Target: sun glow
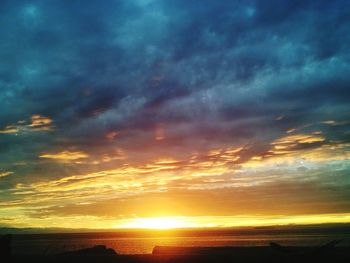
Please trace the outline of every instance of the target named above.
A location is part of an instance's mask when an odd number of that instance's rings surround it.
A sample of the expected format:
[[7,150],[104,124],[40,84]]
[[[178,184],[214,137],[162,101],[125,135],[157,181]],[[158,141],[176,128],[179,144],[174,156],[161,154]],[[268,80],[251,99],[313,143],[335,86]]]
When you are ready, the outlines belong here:
[[306,225],[328,223],[350,223],[350,213],[340,213],[338,214],[302,215],[288,216],[284,215],[272,216],[255,215],[255,216],[197,216],[178,216],[137,218],[121,220],[112,227],[115,229],[143,229],[166,230],[172,229],[195,228],[214,228],[245,227],[267,226],[280,225],[284,225],[295,224]]
[[150,229],[166,229],[187,228],[191,228],[196,227],[196,224],[189,219],[191,218],[185,217],[151,217],[149,218],[137,218],[133,219],[126,223],[120,226],[117,227],[120,228],[129,228]]

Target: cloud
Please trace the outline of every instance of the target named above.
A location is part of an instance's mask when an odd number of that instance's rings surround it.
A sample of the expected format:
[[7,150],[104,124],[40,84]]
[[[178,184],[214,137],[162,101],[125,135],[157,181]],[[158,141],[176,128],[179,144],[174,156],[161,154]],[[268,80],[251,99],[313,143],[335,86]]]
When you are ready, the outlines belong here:
[[9,125],[5,127],[5,129],[0,131],[1,134],[9,134],[18,133],[19,130],[18,130],[16,126],[12,125]]
[[11,175],[14,173],[12,172],[6,171],[8,172],[4,171],[6,172],[0,172],[0,179],[2,177],[6,177]]
[[[272,142],[273,149],[272,152],[274,154],[280,154],[289,153],[293,151],[294,150],[298,150],[308,148],[313,148],[321,145],[325,142],[325,138],[323,136],[319,135],[309,134],[311,135],[303,134],[294,134],[296,135],[291,135],[283,137]],[[286,132],[289,133],[291,132]]]
[[15,124],[8,125],[2,130],[0,130],[0,134],[19,134],[29,132],[44,132],[52,131],[53,128],[52,123],[53,122],[50,118],[38,115],[33,115],[29,124],[28,125],[26,120],[23,120],[19,121]]
[[28,126],[30,127],[34,130],[37,131],[46,131],[51,129],[52,120],[50,118],[41,116],[39,115],[33,115],[31,118],[31,124]]
[[61,151],[63,152],[53,153],[46,153],[39,155],[39,158],[51,159],[64,162],[76,161],[76,160],[88,158],[89,157],[86,153],[79,151]]

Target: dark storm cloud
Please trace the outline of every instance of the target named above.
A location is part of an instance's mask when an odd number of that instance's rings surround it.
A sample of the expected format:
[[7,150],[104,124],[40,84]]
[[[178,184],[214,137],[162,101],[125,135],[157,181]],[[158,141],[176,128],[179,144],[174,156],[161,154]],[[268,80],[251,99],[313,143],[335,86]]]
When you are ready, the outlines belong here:
[[[208,147],[236,142],[247,143],[263,141],[267,144],[282,136],[286,130],[323,120],[324,116],[341,121],[349,118],[349,66],[349,4],[344,1],[146,1],[49,1],[5,1],[1,8],[1,32],[0,57],[2,62],[0,66],[0,122],[1,128],[38,114],[52,118],[55,124],[55,132],[37,134],[36,139],[8,134],[1,134],[1,155],[7,155],[20,160],[34,160],[39,153],[66,147],[77,147],[87,151],[99,151],[99,147],[106,147],[105,134],[117,130],[121,138],[114,144],[132,148],[132,144],[148,145],[149,139],[155,135],[153,131],[160,123],[168,135],[179,145],[186,144],[188,148],[199,148],[207,141]],[[338,128],[337,135],[332,135],[334,130],[327,130],[327,136],[340,140],[349,141],[342,128]],[[286,116],[280,122],[275,119],[281,115]]]

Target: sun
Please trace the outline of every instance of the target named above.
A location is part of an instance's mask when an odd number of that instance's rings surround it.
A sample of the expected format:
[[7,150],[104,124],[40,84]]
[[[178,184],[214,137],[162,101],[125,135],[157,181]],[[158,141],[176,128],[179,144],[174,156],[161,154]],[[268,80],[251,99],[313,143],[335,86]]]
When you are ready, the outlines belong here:
[[168,229],[185,228],[189,228],[194,227],[194,224],[188,218],[184,217],[151,217],[149,218],[136,218],[132,219],[124,224],[118,227],[122,228],[126,228],[153,229]]

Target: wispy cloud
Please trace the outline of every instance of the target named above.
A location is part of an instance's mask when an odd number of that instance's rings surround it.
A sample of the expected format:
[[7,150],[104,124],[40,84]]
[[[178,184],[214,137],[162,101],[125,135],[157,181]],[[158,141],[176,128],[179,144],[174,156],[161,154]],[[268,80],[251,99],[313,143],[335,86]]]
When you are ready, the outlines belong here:
[[68,162],[75,161],[80,159],[84,159],[89,157],[89,155],[83,152],[79,151],[61,151],[63,152],[51,153],[44,153],[40,155],[39,154],[39,158],[50,159],[64,162]]
[[7,171],[3,172],[0,172],[0,178],[3,177],[5,177],[9,176],[13,174],[13,172]]

